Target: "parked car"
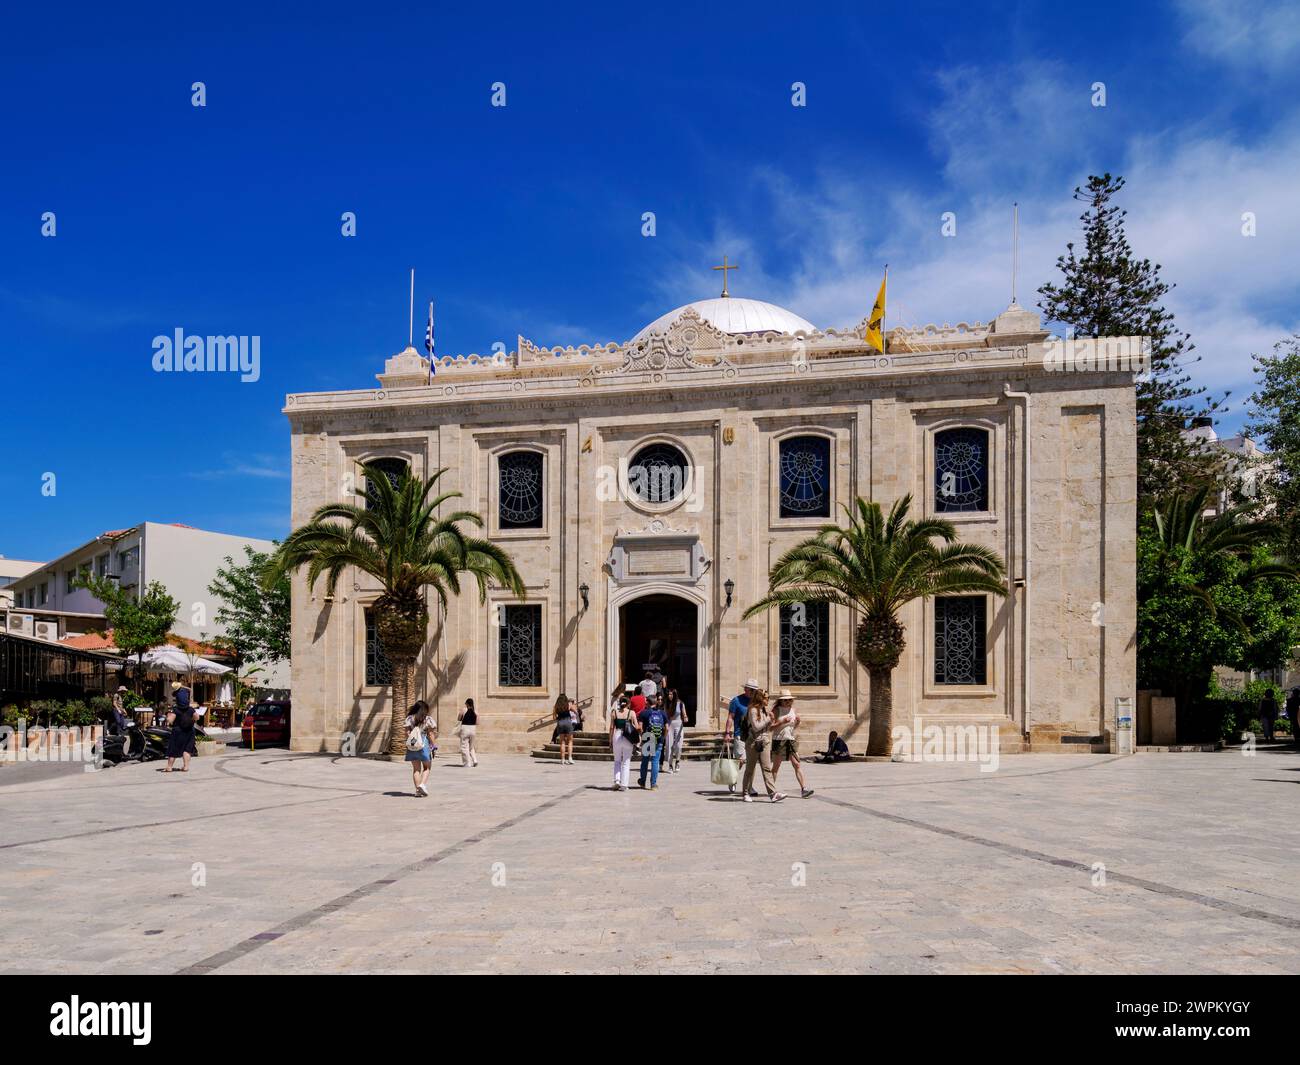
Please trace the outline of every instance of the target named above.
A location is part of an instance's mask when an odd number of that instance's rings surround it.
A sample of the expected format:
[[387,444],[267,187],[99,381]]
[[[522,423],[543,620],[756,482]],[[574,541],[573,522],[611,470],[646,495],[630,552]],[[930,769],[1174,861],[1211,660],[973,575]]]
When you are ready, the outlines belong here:
[[244,717],[241,727],[241,740],[244,745],[260,746],[264,744],[288,744],[290,736],[291,700],[264,700],[255,704]]

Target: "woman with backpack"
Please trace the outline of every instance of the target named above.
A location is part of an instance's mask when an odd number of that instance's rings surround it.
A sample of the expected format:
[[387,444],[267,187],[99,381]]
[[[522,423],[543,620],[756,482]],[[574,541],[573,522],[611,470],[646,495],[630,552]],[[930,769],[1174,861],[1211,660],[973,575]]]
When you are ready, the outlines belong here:
[[422,699],[412,705],[404,723],[407,732],[405,760],[411,763],[416,797],[428,797],[427,782],[430,770],[433,750],[433,742],[436,737],[436,726],[429,713],[429,705]]
[[610,721],[610,740],[614,755],[614,791],[627,791],[630,787],[631,760],[637,747],[640,729],[638,717],[633,711],[626,696],[622,696],[611,710]]
[[164,772],[171,773],[177,756],[182,758],[182,772],[188,772],[190,756],[197,754],[194,729],[195,719],[192,706],[190,689],[178,682],[173,682],[171,686],[174,701],[172,709],[167,715],[166,720],[170,729],[167,742],[167,766]]

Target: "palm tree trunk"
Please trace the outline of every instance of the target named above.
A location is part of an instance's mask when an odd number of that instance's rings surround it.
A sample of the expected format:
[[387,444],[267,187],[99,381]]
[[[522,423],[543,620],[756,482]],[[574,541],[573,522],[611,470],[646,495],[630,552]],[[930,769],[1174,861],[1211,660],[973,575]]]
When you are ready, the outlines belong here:
[[391,755],[404,756],[406,732],[404,723],[409,711],[415,685],[415,657],[402,656],[391,658],[393,673],[391,690],[392,696],[391,717],[388,750]]
[[892,668],[873,668],[868,670],[870,681],[869,710],[870,715],[867,754],[873,756],[888,756],[892,754]]

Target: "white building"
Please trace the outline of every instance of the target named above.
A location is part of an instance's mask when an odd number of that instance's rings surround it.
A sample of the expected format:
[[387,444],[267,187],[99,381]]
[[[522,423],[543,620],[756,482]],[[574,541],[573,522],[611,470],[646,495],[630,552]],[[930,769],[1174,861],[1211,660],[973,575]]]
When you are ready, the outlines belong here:
[[[20,616],[5,626],[19,625],[32,631],[38,626],[53,639],[104,630],[104,604],[87,589],[73,587],[80,573],[116,578],[125,591],[143,591],[151,582],[159,582],[180,605],[172,631],[179,636],[200,640],[222,634],[223,628],[214,620],[222,602],[208,592],[208,587],[229,556],[237,565],[246,561],[245,546],[268,554],[276,548],[272,541],[197,529],[186,525],[147,522],[125,529],[111,530],[14,580],[7,590],[13,595],[9,614]],[[287,687],[289,670],[284,666],[268,671],[264,683],[271,687]],[[31,626],[22,618],[30,614]]]
[[10,559],[0,556],[0,609],[11,607],[15,604],[12,589],[13,583],[41,567],[43,563],[36,561]]

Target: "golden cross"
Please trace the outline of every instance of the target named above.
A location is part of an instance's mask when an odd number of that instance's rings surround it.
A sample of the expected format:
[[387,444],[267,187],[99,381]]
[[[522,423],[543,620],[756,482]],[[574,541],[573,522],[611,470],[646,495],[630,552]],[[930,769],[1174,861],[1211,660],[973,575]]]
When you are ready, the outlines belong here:
[[712,267],[713,270],[723,272],[724,281],[721,296],[725,298],[729,297],[727,271],[740,268],[735,265],[728,265],[728,260],[726,255],[724,255],[724,261],[722,265]]

